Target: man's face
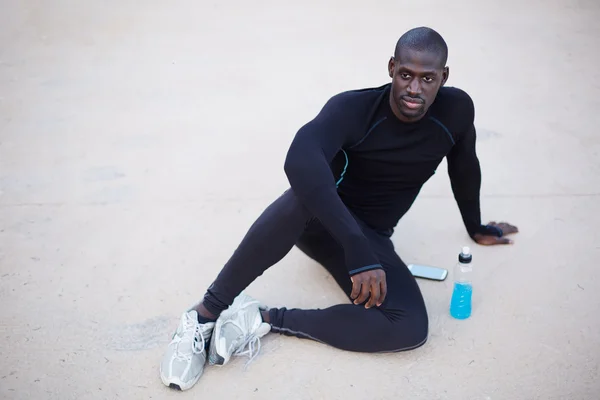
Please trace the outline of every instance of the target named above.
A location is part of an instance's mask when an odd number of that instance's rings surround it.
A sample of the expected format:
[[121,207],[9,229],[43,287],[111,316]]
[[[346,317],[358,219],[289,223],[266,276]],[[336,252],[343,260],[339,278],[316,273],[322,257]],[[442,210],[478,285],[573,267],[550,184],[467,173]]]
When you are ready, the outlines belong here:
[[402,120],[408,122],[416,121],[424,115],[435,99],[440,88],[447,80],[449,72],[448,68],[442,65],[439,54],[431,52],[405,49],[400,52],[398,59],[391,57],[388,67],[392,83],[390,104],[395,114]]

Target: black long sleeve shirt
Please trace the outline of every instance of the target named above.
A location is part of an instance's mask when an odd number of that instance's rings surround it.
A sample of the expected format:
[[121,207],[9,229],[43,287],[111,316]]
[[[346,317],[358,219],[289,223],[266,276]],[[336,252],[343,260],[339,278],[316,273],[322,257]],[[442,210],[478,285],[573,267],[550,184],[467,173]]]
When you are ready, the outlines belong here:
[[314,119],[300,129],[292,142],[285,161],[285,170],[293,191],[304,205],[331,233],[344,248],[349,275],[381,267],[354,217],[376,230],[392,230],[412,205],[425,182],[434,174],[441,161],[446,157],[451,186],[467,231],[472,236],[481,229],[479,194],[481,182],[481,171],[475,148],[474,105],[468,94],[458,88],[442,87],[433,103],[422,119],[412,123],[401,122],[393,113],[389,104],[391,83],[380,87],[348,91],[333,96]]

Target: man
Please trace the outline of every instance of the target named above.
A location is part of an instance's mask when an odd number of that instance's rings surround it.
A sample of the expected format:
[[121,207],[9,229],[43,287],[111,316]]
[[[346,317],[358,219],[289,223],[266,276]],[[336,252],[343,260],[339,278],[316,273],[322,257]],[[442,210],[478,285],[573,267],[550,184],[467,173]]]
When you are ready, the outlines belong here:
[[[388,65],[391,83],[380,87],[343,92],[331,98],[317,116],[298,131],[290,147],[284,166],[291,188],[269,206],[250,228],[237,249],[207,291],[202,302],[182,315],[180,324],[159,366],[164,385],[183,390],[191,388],[202,375],[208,352],[210,364],[223,365],[235,354],[254,354],[260,337],[271,331],[301,338],[309,338],[344,350],[362,352],[388,352],[414,349],[424,344],[428,334],[428,315],[416,280],[396,253],[390,238],[398,221],[410,208],[424,183],[432,176],[443,159],[447,158],[451,186],[467,231],[475,242],[485,245],[512,243],[505,235],[517,232],[517,228],[507,223],[481,225],[479,196],[481,173],[475,149],[474,106],[469,96],[458,88],[443,87],[448,78],[447,47],[442,37],[432,29],[423,27],[410,30],[400,37]],[[241,292],[268,268],[280,261],[295,245],[329,271],[353,302],[315,310],[265,308]]]

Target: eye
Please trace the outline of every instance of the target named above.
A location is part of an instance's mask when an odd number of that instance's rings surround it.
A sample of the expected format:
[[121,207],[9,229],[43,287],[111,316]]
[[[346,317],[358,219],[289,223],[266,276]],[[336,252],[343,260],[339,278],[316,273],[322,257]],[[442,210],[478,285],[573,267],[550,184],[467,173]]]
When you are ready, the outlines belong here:
[[433,82],[434,78],[430,76],[427,76],[423,78],[424,81],[428,83],[429,83]]
[[410,78],[410,74],[406,73],[401,73],[400,75],[402,79],[408,79]]

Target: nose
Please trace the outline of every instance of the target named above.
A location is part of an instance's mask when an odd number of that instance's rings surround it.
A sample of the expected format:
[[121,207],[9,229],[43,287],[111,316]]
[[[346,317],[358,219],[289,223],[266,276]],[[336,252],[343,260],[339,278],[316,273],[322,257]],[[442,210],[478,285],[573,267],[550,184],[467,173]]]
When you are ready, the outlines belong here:
[[415,97],[416,96],[421,94],[421,88],[420,79],[416,78],[413,78],[409,83],[407,90],[408,94]]

